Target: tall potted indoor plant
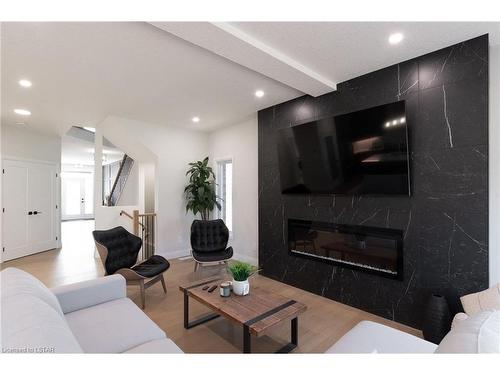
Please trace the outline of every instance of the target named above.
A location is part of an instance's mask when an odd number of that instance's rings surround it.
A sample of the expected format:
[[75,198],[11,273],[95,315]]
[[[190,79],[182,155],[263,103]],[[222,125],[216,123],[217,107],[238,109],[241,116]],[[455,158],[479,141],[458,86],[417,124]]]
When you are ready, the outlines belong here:
[[197,161],[193,163],[189,163],[190,168],[186,173],[189,177],[189,184],[186,186],[184,191],[186,199],[186,212],[192,211],[194,215],[200,213],[202,220],[209,220],[211,211],[216,207],[221,210],[221,206],[219,202],[220,198],[216,196],[215,183],[215,175],[212,169],[208,164],[210,158],[206,157],[203,161]]

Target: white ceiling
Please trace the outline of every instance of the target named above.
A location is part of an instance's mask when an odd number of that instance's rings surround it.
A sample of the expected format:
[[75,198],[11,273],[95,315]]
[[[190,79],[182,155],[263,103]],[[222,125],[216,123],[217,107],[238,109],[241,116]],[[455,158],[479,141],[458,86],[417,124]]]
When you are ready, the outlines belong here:
[[[336,84],[369,72],[403,61],[488,33],[490,34],[490,45],[500,44],[500,22],[493,23],[479,22],[278,22],[184,23],[159,22],[154,25],[233,61],[313,96],[320,95],[335,89]],[[405,37],[403,42],[395,46],[388,43],[388,36],[396,32],[402,32]]]
[[[500,44],[500,23],[285,23],[281,22],[231,23],[151,23],[2,23],[2,124],[12,125],[22,120],[31,127],[63,135],[71,125],[94,126],[110,115],[154,123],[206,130],[227,125],[246,117],[258,110],[304,94],[318,95],[335,89],[336,83],[489,32],[491,44]],[[392,46],[387,43],[388,34],[396,31],[403,32],[406,38],[400,45]],[[30,89],[20,88],[16,81],[22,78],[32,79],[34,85]],[[13,113],[13,108],[27,108],[33,113],[28,119]],[[258,100],[254,95],[256,89],[263,89],[267,94]],[[197,125],[190,121],[193,116],[199,116],[201,120]]]
[[[68,165],[77,166],[94,166],[94,143],[80,138],[68,135],[64,135],[62,138],[61,147],[62,151],[61,160],[61,164],[68,166]],[[104,157],[103,164],[109,164],[121,160],[124,154],[122,151],[115,147],[103,146],[103,155]]]
[[[111,115],[160,124],[202,129],[209,129],[219,126],[223,126],[273,104],[296,97],[302,93],[182,40],[147,23],[2,23],[2,124],[15,124],[21,117],[13,113],[13,108],[27,108],[33,113],[30,117],[21,119],[34,128],[49,129],[62,135],[71,125],[93,126]],[[20,88],[16,81],[22,78],[30,79],[34,84],[30,89]],[[253,94],[259,88],[268,94],[258,100]],[[191,122],[192,116],[199,116],[201,120],[197,125]]]
[[[490,32],[490,45],[500,44],[500,23],[470,22],[415,22],[411,23],[395,22],[378,22],[374,23],[360,22],[338,22],[334,23],[320,22],[315,23],[279,22],[264,23],[260,22],[234,23],[235,27],[257,39],[264,40],[267,45],[298,61],[332,82],[337,83],[446,47]],[[388,35],[400,31],[405,37],[402,43],[395,46],[388,43]]]

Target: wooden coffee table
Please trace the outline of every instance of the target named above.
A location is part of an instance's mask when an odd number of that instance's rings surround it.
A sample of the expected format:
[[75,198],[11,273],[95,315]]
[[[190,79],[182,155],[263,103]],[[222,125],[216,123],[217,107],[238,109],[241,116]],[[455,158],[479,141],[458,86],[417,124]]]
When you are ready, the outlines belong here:
[[[222,316],[242,326],[243,330],[243,353],[251,353],[251,335],[260,336],[269,328],[291,318],[291,342],[276,352],[278,353],[288,353],[298,346],[298,315],[306,311],[307,307],[301,303],[257,287],[252,287],[248,296],[238,296],[232,293],[230,297],[221,297],[219,293],[219,284],[224,280],[219,277],[207,278],[182,285],[178,288],[184,293],[184,328],[189,329]],[[189,296],[215,312],[193,321],[189,322]],[[202,288],[208,285],[218,285],[212,294]]]

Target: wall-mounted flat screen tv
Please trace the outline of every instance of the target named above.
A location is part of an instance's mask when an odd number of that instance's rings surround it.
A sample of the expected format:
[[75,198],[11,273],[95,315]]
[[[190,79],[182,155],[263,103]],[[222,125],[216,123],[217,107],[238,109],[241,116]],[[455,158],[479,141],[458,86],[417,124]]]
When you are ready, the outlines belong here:
[[369,194],[410,195],[408,135],[404,100],[392,103],[320,120],[284,129],[278,131],[278,151],[281,188],[283,194],[335,194],[354,195]]

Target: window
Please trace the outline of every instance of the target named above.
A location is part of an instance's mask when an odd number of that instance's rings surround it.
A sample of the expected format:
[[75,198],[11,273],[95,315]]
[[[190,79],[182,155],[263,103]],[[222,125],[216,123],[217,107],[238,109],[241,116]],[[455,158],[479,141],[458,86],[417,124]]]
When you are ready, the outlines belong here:
[[226,159],[217,161],[217,194],[221,199],[221,209],[218,213],[218,217],[224,221],[230,232],[232,232],[232,180],[233,164],[232,159]]

